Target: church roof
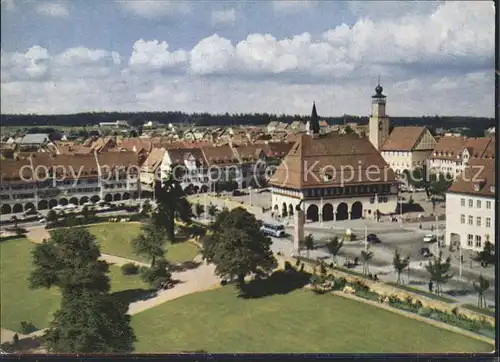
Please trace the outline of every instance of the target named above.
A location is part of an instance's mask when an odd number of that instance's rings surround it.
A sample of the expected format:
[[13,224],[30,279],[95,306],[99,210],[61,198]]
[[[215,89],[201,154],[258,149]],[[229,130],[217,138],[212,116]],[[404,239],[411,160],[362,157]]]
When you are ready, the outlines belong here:
[[362,138],[355,134],[343,135],[336,133],[326,135],[315,138],[308,135],[299,135],[298,139],[274,174],[270,181],[271,185],[296,189],[315,187],[325,187],[351,185],[362,185],[391,182],[395,182],[395,175],[381,156],[368,139]]

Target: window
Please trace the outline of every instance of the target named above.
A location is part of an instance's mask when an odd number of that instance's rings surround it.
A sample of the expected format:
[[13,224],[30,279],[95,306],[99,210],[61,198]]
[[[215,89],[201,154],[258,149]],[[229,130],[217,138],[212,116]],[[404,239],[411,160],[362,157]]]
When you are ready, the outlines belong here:
[[481,225],[481,217],[476,217],[476,226],[480,227]]
[[473,236],[472,234],[468,234],[468,242],[467,240],[468,246],[473,246]]
[[463,214],[461,214],[460,219],[461,224],[465,224],[465,215]]
[[491,218],[486,218],[485,225],[487,227],[491,227]]
[[480,235],[476,235],[475,238],[475,246],[479,248],[481,247],[481,237]]
[[469,207],[473,207],[473,200],[471,199],[468,200],[468,205]]
[[481,200],[477,200],[476,202],[476,206],[477,208],[481,208]]
[[487,209],[491,209],[491,201],[486,201],[486,207]]
[[468,219],[468,223],[469,225],[473,225],[473,216],[470,216],[469,214]]
[[461,206],[463,206],[464,208],[465,204],[465,198],[461,198]]

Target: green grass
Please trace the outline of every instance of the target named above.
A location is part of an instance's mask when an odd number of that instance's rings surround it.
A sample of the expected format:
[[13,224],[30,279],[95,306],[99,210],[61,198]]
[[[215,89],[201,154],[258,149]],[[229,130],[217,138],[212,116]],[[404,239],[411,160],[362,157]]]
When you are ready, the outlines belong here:
[[490,308],[480,308],[474,305],[470,304],[465,304],[460,307],[473,311],[474,312],[475,312],[483,314],[487,316],[494,317],[496,317],[495,312],[495,310]]
[[418,294],[432,299],[448,303],[453,303],[457,302],[455,300],[441,295],[437,295],[437,294],[424,291],[416,288],[410,287],[406,285],[393,283],[394,282],[387,282],[385,283],[394,287]]
[[210,291],[192,294],[166,303],[133,316],[132,324],[138,338],[136,353],[194,352],[198,351],[227,353],[234,352],[303,352],[370,353],[413,352],[490,352],[494,349],[492,345],[360,302],[333,295],[317,295],[307,290],[297,290],[287,294],[281,294],[255,299],[238,298],[234,286],[228,286]]
[[[25,238],[19,238],[0,242],[0,326],[15,331],[19,331],[21,321],[30,321],[39,329],[47,327],[52,319],[53,314],[60,306],[60,293],[58,288],[30,290],[27,279],[32,269],[31,251],[36,246]],[[110,266],[111,290],[114,292],[132,289],[148,289],[148,286],[143,283],[138,276],[123,276],[118,266]]]
[[[142,262],[149,263],[150,259],[144,256],[139,256],[135,254],[131,245],[131,240],[140,234],[140,223],[110,223],[88,226],[87,228],[91,233],[95,235],[100,245],[101,253],[109,254]],[[198,250],[197,246],[189,242],[185,241],[172,244],[167,243],[166,258],[173,263],[180,262],[191,261],[198,254]]]

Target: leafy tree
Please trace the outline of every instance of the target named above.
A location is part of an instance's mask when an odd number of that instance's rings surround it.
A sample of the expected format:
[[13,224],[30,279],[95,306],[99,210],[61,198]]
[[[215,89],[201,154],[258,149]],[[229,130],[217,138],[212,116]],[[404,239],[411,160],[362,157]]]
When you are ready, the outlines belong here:
[[165,250],[165,246],[166,240],[164,232],[153,223],[149,222],[144,224],[141,228],[141,234],[132,240],[131,244],[134,251],[137,255],[143,255],[148,256],[151,260],[151,266],[155,265],[155,258],[164,256]]
[[53,210],[49,210],[46,216],[46,219],[48,223],[52,223],[57,222],[58,218],[58,217],[57,213]]
[[99,260],[100,251],[93,235],[83,228],[54,230],[49,240],[37,245],[32,253],[34,268],[30,274],[29,281],[30,288],[47,288],[58,287],[61,291],[62,297],[60,309],[55,313],[54,317],[43,337],[44,342],[49,352],[62,353],[123,353],[133,351],[133,344],[136,339],[135,335],[130,325],[130,318],[127,314],[128,305],[109,294],[110,288],[110,281],[108,276],[109,266],[105,261]]
[[337,256],[340,250],[343,245],[343,241],[339,241],[339,238],[335,236],[335,237],[326,244],[327,249],[330,255],[332,255],[332,256],[334,260],[336,264],[337,262]]
[[152,210],[152,208],[151,204],[149,200],[145,200],[145,201],[142,206],[142,208],[140,212],[141,215],[145,216],[149,216]]
[[171,274],[168,269],[170,264],[162,257],[161,258],[157,258],[151,267],[146,269],[141,275],[142,280],[146,283],[150,284],[153,288],[157,289],[161,287],[165,283],[169,282],[171,279]]
[[157,197],[158,206],[156,210],[153,214],[153,221],[157,227],[166,232],[168,240],[172,242],[175,241],[175,218],[179,218],[185,222],[191,222],[192,210],[188,200],[178,181],[176,181],[171,173],[168,178],[164,181],[163,185],[159,190]]
[[435,282],[436,286],[436,291],[439,295],[441,292],[441,285],[446,283],[450,279],[454,276],[449,272],[451,264],[451,258],[449,257],[445,260],[443,260],[442,253],[440,250],[438,257],[434,256],[425,267],[430,276],[431,281]]
[[369,262],[373,257],[373,253],[372,251],[368,251],[368,248],[367,250],[363,250],[361,251],[361,255],[363,262],[363,274],[367,275],[369,272]]
[[14,223],[14,229],[18,229],[18,224],[19,220],[17,216],[14,215],[14,217],[13,215],[11,219]]
[[76,297],[63,297],[60,308],[54,315],[54,319],[43,337],[43,341],[49,352],[58,353],[125,353],[133,351],[136,338],[130,323],[131,317],[127,314],[128,304],[108,294],[96,294],[88,291],[84,291]]
[[486,300],[484,295],[487,290],[489,289],[490,285],[489,281],[480,274],[478,278],[478,283],[474,282],[473,285],[475,290],[478,294],[478,307],[481,308],[485,308],[487,307]]
[[85,223],[88,223],[90,218],[90,210],[88,206],[87,205],[83,207],[81,213],[83,217]]
[[204,210],[204,206],[199,203],[196,203],[195,206],[195,214],[198,218],[199,217],[203,214]]
[[221,212],[217,217],[211,227],[211,232],[204,237],[202,242],[203,244],[202,254],[204,259],[211,263],[215,264],[217,275],[229,279],[237,278],[240,289],[245,288],[245,276],[254,273],[266,273],[271,271],[278,266],[271,249],[272,240],[269,237],[260,232],[261,222],[256,219],[255,216],[244,209],[240,207],[230,211],[226,210]]
[[350,134],[354,133],[354,131],[351,126],[347,125],[344,129],[344,133],[346,134]]
[[475,260],[485,265],[496,263],[495,262],[495,251],[494,246],[489,240],[489,235],[486,236],[486,240],[484,243],[483,248],[480,252],[479,251],[474,259]]
[[430,177],[429,187],[428,188],[430,195],[443,197],[451,185],[453,181],[452,177],[447,174],[431,174]]
[[208,208],[208,213],[212,218],[216,216],[217,212],[217,207],[213,204],[211,202]]
[[309,259],[310,255],[310,250],[313,250],[314,248],[314,239],[312,235],[313,234],[308,234],[304,239],[304,245],[307,251],[307,256]]
[[398,277],[397,278],[397,284],[400,284],[402,280],[401,278],[401,274],[404,269],[409,266],[410,257],[409,259],[408,255],[406,258],[402,258],[398,250],[396,248],[393,260],[393,265],[394,269],[397,273]]

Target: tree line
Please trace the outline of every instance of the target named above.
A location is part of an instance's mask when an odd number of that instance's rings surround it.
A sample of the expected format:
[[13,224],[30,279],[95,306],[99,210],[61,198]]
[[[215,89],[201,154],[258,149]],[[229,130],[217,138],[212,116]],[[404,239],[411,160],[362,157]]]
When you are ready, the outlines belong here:
[[[188,113],[167,111],[169,112],[94,112],[60,115],[10,114],[0,114],[0,123],[5,126],[33,127],[50,126],[83,127],[97,125],[101,122],[112,122],[118,120],[128,121],[131,126],[137,127],[148,121],[155,121],[161,124],[174,124],[185,123],[200,126],[263,125],[276,121],[291,123],[296,120],[308,120],[311,116],[262,113],[238,113],[232,114]],[[449,128],[464,127],[470,127],[472,132],[479,129],[482,133],[484,129],[495,125],[494,118],[476,117],[439,116],[405,117],[391,116],[391,124],[395,126],[406,126],[410,125],[421,126],[427,125],[431,127],[437,125]],[[320,117],[320,120],[324,120],[332,125],[348,123],[368,124],[368,116],[343,115],[335,117]]]

